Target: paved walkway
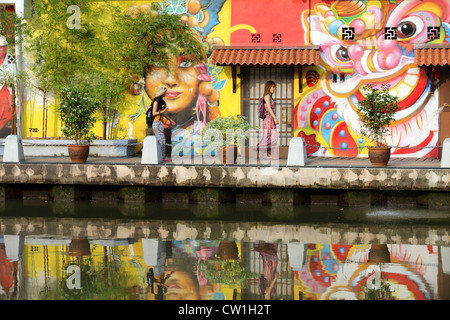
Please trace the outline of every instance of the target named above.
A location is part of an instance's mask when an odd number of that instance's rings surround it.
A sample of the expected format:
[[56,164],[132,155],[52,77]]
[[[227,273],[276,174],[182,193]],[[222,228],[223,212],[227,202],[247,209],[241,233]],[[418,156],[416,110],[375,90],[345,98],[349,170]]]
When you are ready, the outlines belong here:
[[[309,157],[306,164],[307,167],[337,167],[358,168],[373,167],[368,158],[354,158],[332,157]],[[440,160],[433,158],[391,158],[388,164],[388,168],[440,168]],[[114,164],[137,165],[141,164],[141,156],[133,156],[131,157],[89,157],[87,163],[90,164]],[[70,164],[72,160],[67,156],[62,157],[25,157],[24,164],[42,164],[47,163],[52,164]],[[270,163],[251,158],[244,161],[239,157],[237,161],[239,166],[266,166],[275,165]],[[279,166],[286,166],[287,159],[279,159]],[[172,166],[178,164],[173,162],[165,162],[160,165]],[[200,163],[199,159],[193,159],[192,165]],[[188,165],[190,164],[184,163],[182,165]]]

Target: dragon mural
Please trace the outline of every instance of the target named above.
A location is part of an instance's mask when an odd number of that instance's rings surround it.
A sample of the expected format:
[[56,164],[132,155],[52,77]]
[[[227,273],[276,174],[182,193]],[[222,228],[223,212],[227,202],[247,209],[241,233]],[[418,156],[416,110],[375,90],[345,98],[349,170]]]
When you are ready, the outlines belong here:
[[[377,87],[384,83],[390,84],[390,92],[400,98],[400,107],[396,114],[385,143],[393,147],[391,156],[412,157],[437,157],[438,132],[438,99],[431,89],[431,83],[438,74],[428,73],[414,64],[414,44],[449,42],[449,1],[358,1],[325,1],[315,4],[311,10],[303,10],[301,18],[302,27],[305,32],[305,44],[320,45],[321,64],[317,67],[303,67],[306,89],[295,109],[294,135],[306,138],[308,155],[358,156],[364,153],[365,146],[374,144],[370,141],[366,141],[360,134],[361,126],[357,110],[357,102],[363,98],[360,88],[364,85],[372,82]],[[346,33],[349,30],[354,31],[349,38]],[[339,76],[338,82],[333,74]],[[430,37],[430,29],[434,32]]]
[[437,262],[437,246],[387,245],[390,257],[390,263],[371,263],[368,259],[370,245],[322,244],[307,244],[307,261],[301,270],[295,271],[295,281],[302,293],[303,299],[322,300],[333,300],[337,299],[354,300],[366,300],[368,291],[387,294],[382,296],[372,297],[370,299],[426,300],[435,299],[437,291],[433,284],[433,267]]

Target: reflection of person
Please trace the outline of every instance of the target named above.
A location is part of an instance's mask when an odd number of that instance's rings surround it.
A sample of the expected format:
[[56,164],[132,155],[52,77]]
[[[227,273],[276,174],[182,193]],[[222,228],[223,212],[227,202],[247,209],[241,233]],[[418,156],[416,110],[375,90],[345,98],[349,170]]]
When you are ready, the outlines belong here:
[[278,245],[277,243],[272,243],[260,242],[259,244],[255,245],[254,250],[260,253],[263,261],[263,271],[264,275],[259,278],[259,284],[260,294],[263,295],[265,300],[270,300],[271,296],[275,293],[276,289],[275,287],[276,281],[279,275],[276,270],[278,263],[278,257],[277,253]]
[[154,99],[147,113],[147,125],[152,127],[156,137],[159,140],[163,159],[165,161],[167,161],[165,151],[165,147],[166,141],[164,131],[163,118],[166,118],[172,123],[170,124],[175,125],[175,122],[167,116],[165,115],[167,108],[164,98],[167,91],[166,87],[159,87],[155,89]]
[[264,103],[266,110],[266,115],[264,119],[263,128],[263,133],[261,138],[257,146],[258,153],[262,149],[267,149],[267,157],[271,159],[278,154],[278,149],[277,145],[278,141],[278,134],[276,128],[279,122],[275,114],[276,109],[276,105],[274,100],[272,96],[276,89],[276,84],[272,81],[267,81],[265,86],[264,93]]

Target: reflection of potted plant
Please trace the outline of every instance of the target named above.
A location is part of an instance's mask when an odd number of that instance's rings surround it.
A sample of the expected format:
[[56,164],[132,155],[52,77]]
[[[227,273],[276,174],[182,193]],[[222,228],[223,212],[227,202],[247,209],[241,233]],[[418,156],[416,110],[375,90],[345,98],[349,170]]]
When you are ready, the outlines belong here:
[[209,140],[210,146],[215,147],[219,156],[221,156],[224,164],[228,164],[232,162],[226,159],[233,159],[232,164],[236,162],[238,147],[243,140],[248,139],[248,130],[258,128],[255,126],[251,126],[248,122],[246,117],[239,115],[234,115],[226,117],[219,117],[210,121],[203,130],[203,140]]
[[217,249],[217,257],[218,257],[222,259],[239,259],[239,253],[237,245],[235,241],[223,240],[219,243],[219,245]]
[[86,93],[75,87],[70,87],[61,89],[61,99],[58,108],[58,113],[60,118],[63,122],[63,126],[62,130],[63,134],[70,138],[75,140],[75,145],[68,145],[69,156],[74,163],[86,162],[89,152],[89,143],[94,139],[94,135],[90,131],[95,123],[95,119],[93,115],[97,110],[99,106],[99,103],[90,98]]
[[367,263],[371,265],[369,275],[368,273],[363,281],[364,283],[359,294],[362,300],[394,300],[393,291],[390,286],[389,280],[383,278],[384,273],[381,271],[383,263],[389,263],[391,262],[389,250],[387,244],[371,244],[371,246],[368,255]]
[[199,274],[210,281],[212,283],[216,283],[229,286],[230,287],[245,287],[248,279],[256,279],[260,276],[256,273],[250,272],[242,264],[240,260],[231,259],[222,259],[218,258],[216,259],[199,260],[198,264],[199,270]]
[[362,123],[361,134],[376,143],[376,146],[372,147],[368,147],[369,153],[369,158],[372,164],[376,166],[386,166],[389,160],[391,147],[386,146],[385,138],[389,131],[388,127],[394,119],[395,112],[398,110],[398,104],[399,98],[390,94],[389,91],[389,84],[382,84],[380,89],[371,84],[368,85],[364,86],[362,91],[364,98],[360,101],[358,101],[358,106],[360,117]]
[[[57,300],[123,300],[130,299],[130,291],[127,285],[128,274],[122,269],[120,261],[108,260],[98,263],[94,263],[92,256],[88,257],[69,257],[62,266],[63,276],[58,280],[54,286],[50,286],[44,294],[40,296],[40,299]],[[72,277],[79,277],[79,287],[67,285],[73,281]],[[74,269],[68,269],[73,266],[77,267]]]
[[68,252],[69,256],[86,256],[91,255],[90,246],[90,244],[87,238],[88,237],[73,237],[69,246],[69,248]]
[[393,296],[393,292],[394,292],[391,288],[389,283],[387,280],[381,279],[378,287],[371,283],[366,282],[366,284],[362,287],[362,291],[360,292],[360,296],[362,300],[396,300]]
[[391,262],[390,257],[390,253],[386,244],[372,244],[368,255],[368,263],[389,263]]

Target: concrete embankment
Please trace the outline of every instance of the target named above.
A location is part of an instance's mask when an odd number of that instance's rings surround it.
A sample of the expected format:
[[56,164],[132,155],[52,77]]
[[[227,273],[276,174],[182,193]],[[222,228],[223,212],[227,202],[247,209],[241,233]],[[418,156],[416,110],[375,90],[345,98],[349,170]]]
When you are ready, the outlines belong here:
[[105,163],[101,164],[33,163],[9,164],[3,162],[0,166],[0,198],[5,199],[16,197],[47,197],[51,200],[62,198],[68,200],[80,198],[102,198],[102,195],[126,201],[152,201],[199,202],[222,203],[220,202],[286,204],[386,205],[384,204],[432,207],[450,207],[450,170],[438,168],[346,167],[290,167],[282,166],[278,167],[262,166],[152,165]]
[[450,244],[450,238],[448,229],[444,227],[428,226],[419,226],[412,229],[410,226],[394,225],[364,225],[364,226],[348,224],[321,224],[319,228],[316,224],[299,224],[259,222],[258,223],[215,221],[151,220],[89,219],[77,219],[74,226],[74,219],[61,217],[56,218],[10,217],[0,217],[0,229],[3,234],[22,235],[26,237],[26,242],[39,244],[54,237],[69,242],[72,237],[85,236],[92,240],[99,239],[126,239],[151,238],[166,240],[230,240],[252,242],[262,241],[271,242],[280,240],[284,242],[365,244],[374,243],[425,245],[442,245],[446,246]]

